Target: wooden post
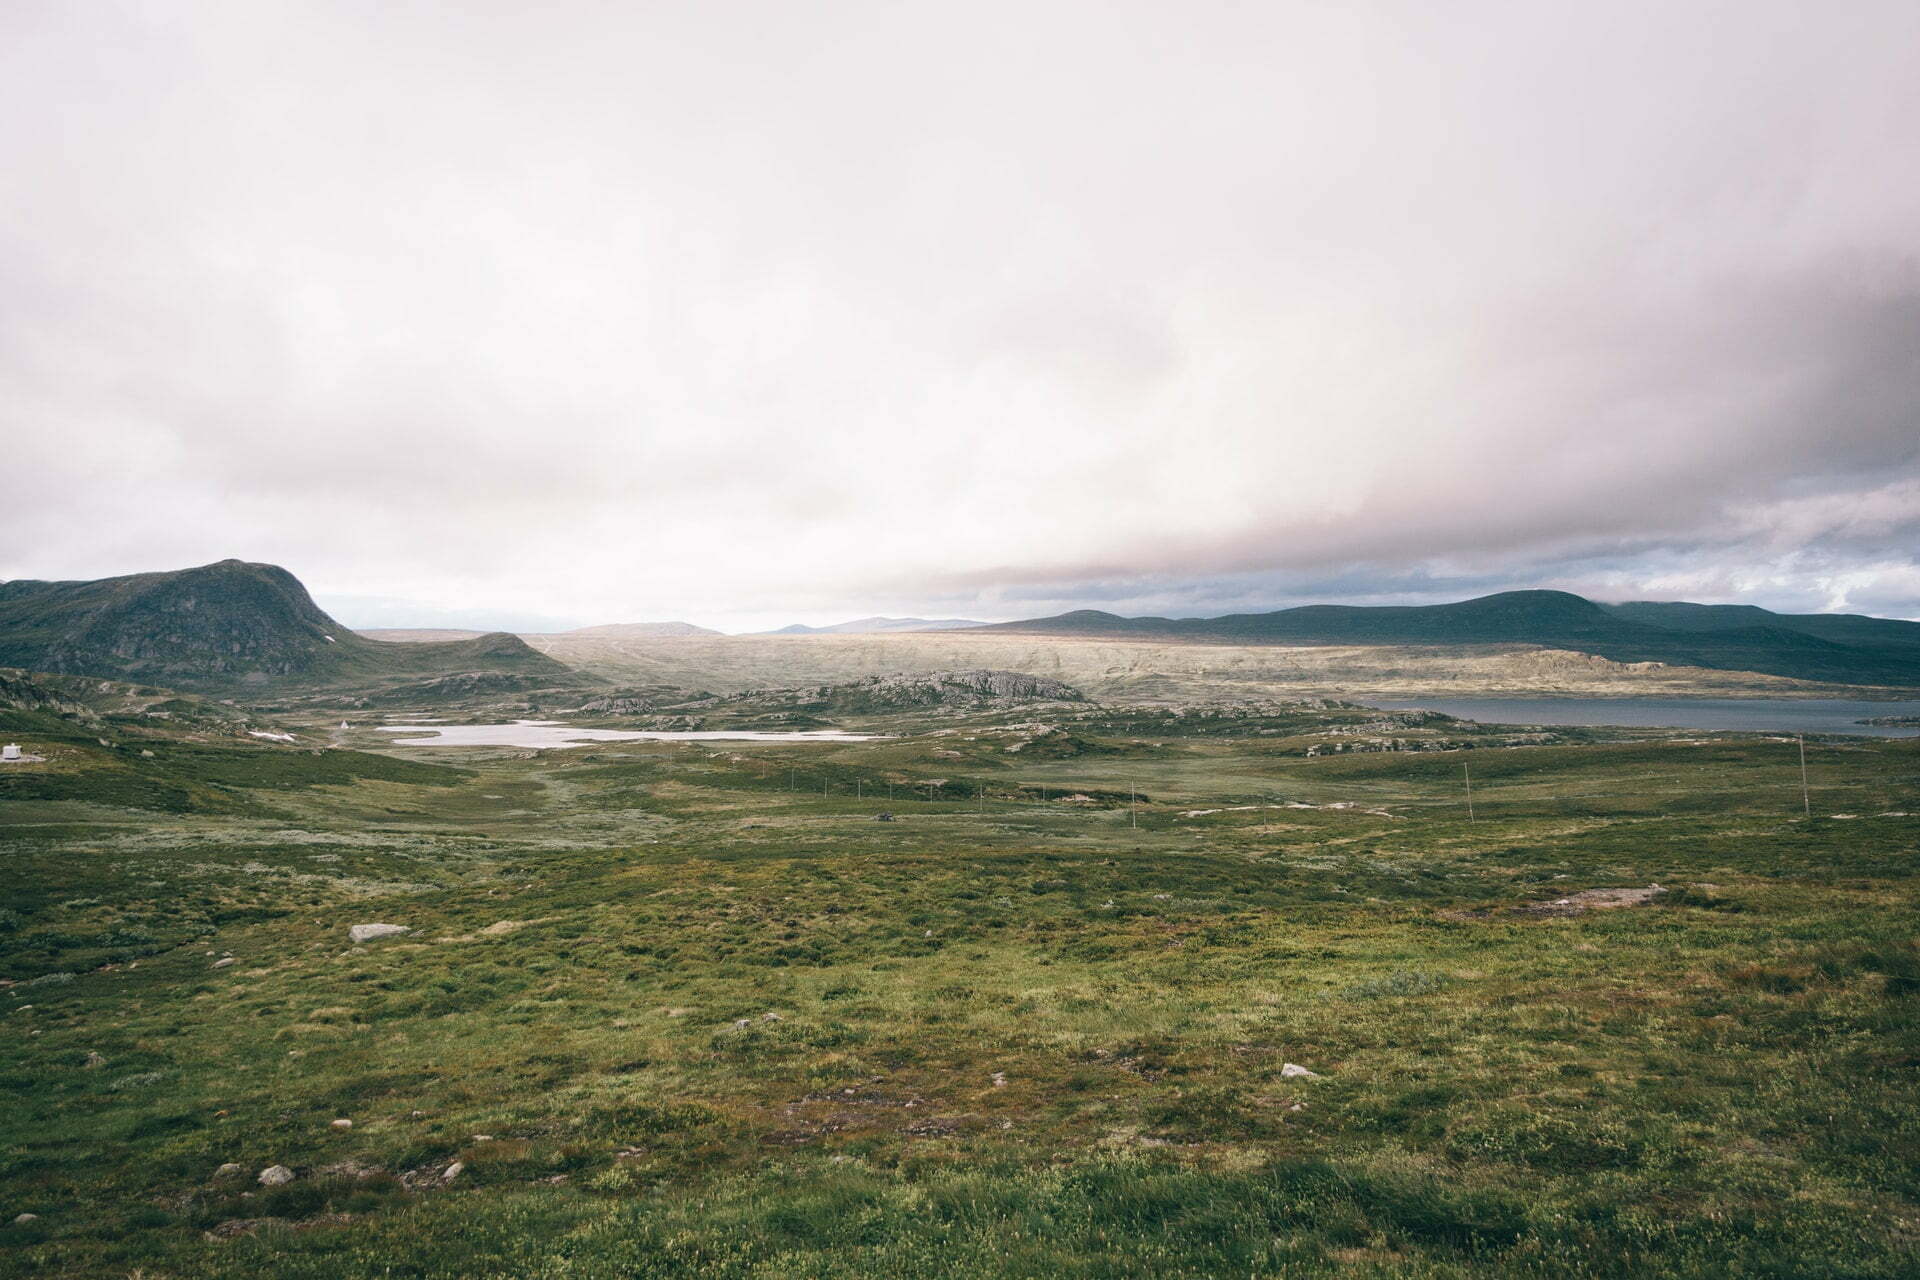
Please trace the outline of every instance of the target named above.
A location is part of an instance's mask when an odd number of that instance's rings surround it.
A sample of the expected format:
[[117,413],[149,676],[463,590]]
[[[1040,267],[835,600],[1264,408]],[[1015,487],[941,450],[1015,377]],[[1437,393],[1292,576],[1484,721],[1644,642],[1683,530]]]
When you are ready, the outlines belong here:
[[1811,814],[1804,734],[1800,734],[1798,739],[1800,768],[1803,794],[1803,815],[1810,820]]
[[1471,790],[1470,769],[1467,763],[1463,760],[1463,777],[1465,786],[1466,800],[1470,821],[1475,820],[1475,816]]

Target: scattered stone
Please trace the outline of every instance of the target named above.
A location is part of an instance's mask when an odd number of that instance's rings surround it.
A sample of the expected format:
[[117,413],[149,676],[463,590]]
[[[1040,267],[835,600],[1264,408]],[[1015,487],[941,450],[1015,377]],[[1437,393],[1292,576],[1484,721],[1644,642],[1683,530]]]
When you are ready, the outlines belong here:
[[379,938],[405,935],[412,932],[411,927],[385,923],[367,923],[351,926],[349,932],[351,941],[356,944]]
[[1289,1062],[1283,1064],[1281,1074],[1282,1078],[1295,1078],[1309,1080],[1320,1080],[1326,1077],[1303,1066]]
[[779,1022],[784,1020],[782,1015],[776,1012],[770,1011],[762,1015],[762,1022]]
[[245,1169],[240,1163],[228,1162],[219,1166],[215,1173],[215,1178],[227,1178],[243,1176]]
[[275,1164],[264,1169],[258,1176],[257,1182],[261,1185],[271,1187],[284,1185],[293,1181],[297,1175],[289,1168],[283,1165]]
[[347,1118],[338,1118],[330,1122],[330,1129],[343,1131],[350,1130],[353,1126],[352,1120]]
[[464,1163],[456,1161],[449,1165],[442,1175],[442,1182],[450,1182],[456,1179],[465,1169]]
[[997,1088],[1006,1086],[1008,1082],[1007,1075],[1003,1072],[994,1072],[991,1078],[993,1086]]
[[83,1064],[86,1069],[95,1069],[106,1065],[107,1059],[96,1051],[89,1050]]
[[493,1135],[487,1134],[472,1134],[471,1141],[478,1143],[495,1141]]
[[26,1225],[38,1220],[39,1215],[29,1212],[24,1212],[19,1214],[13,1219],[14,1225]]
[[751,1026],[751,1018],[741,1018],[734,1021],[733,1026],[737,1029],[745,1029]]
[[363,1180],[379,1175],[384,1171],[378,1166],[364,1164],[353,1160],[347,1160],[322,1167],[318,1172],[328,1178]]
[[1661,885],[1653,884],[1645,888],[1590,889],[1548,902],[1531,904],[1514,908],[1516,913],[1533,915],[1562,917],[1578,915],[1591,910],[1603,910],[1645,905],[1664,891]]
[[236,963],[236,957],[228,956],[215,961],[211,967],[217,969],[227,967]]

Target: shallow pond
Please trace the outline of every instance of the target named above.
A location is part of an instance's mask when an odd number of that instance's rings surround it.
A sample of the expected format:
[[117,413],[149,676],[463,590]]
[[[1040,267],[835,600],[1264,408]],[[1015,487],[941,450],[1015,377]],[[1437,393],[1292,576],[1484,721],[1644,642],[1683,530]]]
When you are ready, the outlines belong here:
[[557,748],[597,742],[730,740],[769,742],[852,742],[872,740],[883,735],[859,734],[837,730],[781,731],[724,730],[718,731],[633,731],[583,728],[555,721],[521,720],[509,723],[484,725],[395,724],[378,726],[383,733],[432,735],[396,738],[395,745],[419,747],[507,746],[529,748]]
[[1858,722],[1871,717],[1920,717],[1920,701],[1860,701],[1840,699],[1724,698],[1439,698],[1408,701],[1368,699],[1366,704],[1388,710],[1426,709],[1484,723],[1532,725],[1662,727],[1794,734],[1801,733],[1899,737],[1920,736],[1920,726],[1865,725]]

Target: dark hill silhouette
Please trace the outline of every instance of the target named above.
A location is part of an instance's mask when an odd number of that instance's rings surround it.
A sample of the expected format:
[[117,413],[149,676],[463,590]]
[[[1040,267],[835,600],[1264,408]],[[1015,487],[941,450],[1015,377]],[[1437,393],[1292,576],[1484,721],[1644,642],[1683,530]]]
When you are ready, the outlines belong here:
[[1096,610],[1079,610],[1051,617],[1001,624],[981,630],[1026,633],[1300,645],[1404,645],[1521,644],[1573,650],[1624,662],[1650,661],[1850,684],[1920,685],[1920,624],[1848,615],[1779,615],[1749,606],[1651,605],[1605,606],[1562,591],[1526,590],[1431,606],[1305,606],[1272,612],[1194,619],[1128,618]]
[[194,568],[77,582],[13,581],[0,585],[0,665],[59,673],[99,676],[201,690],[365,685],[466,672],[510,673],[562,683],[578,679],[575,672],[510,635],[495,632],[467,640],[430,644],[381,643],[349,631],[319,608],[296,577],[279,566],[228,560]]

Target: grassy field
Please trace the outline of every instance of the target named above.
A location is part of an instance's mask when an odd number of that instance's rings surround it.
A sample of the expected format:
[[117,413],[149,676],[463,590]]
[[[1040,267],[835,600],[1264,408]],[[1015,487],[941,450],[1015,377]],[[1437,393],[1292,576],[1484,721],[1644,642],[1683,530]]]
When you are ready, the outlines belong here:
[[[5,1114],[0,1116],[0,1268],[12,1274],[164,1277],[556,1276],[1907,1276],[1920,1271],[1920,743],[1859,740],[1813,744],[1809,819],[1793,743],[1709,735],[1306,758],[1298,734],[1121,718],[1049,740],[986,718],[860,745],[644,744],[557,751],[320,752],[78,737],[40,742],[49,765],[0,777]],[[401,923],[411,934],[351,946],[351,924]],[[297,1174],[278,1188],[256,1181],[273,1164]]]

